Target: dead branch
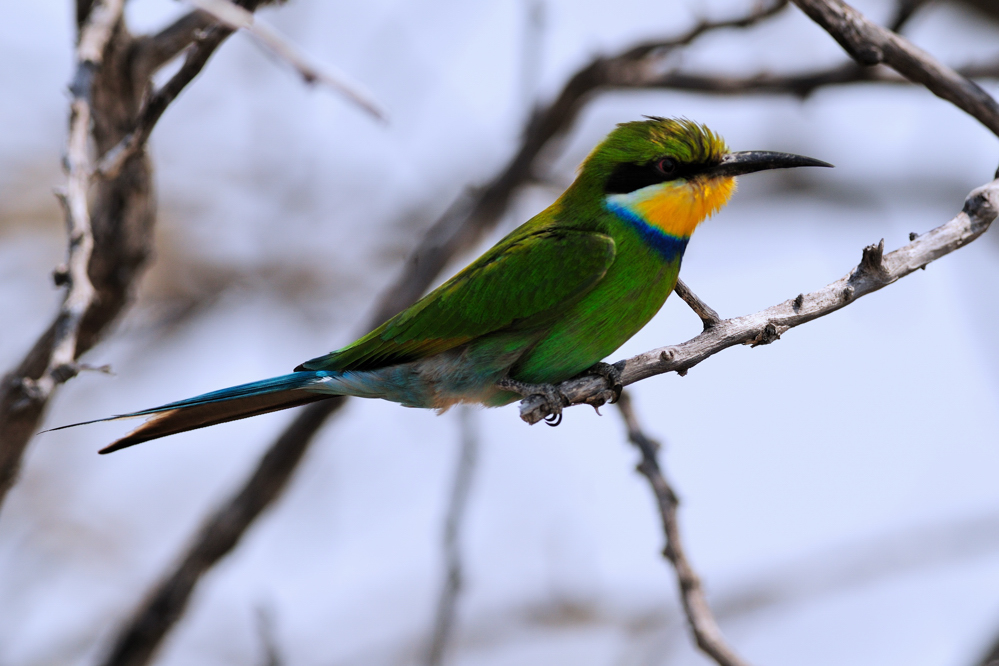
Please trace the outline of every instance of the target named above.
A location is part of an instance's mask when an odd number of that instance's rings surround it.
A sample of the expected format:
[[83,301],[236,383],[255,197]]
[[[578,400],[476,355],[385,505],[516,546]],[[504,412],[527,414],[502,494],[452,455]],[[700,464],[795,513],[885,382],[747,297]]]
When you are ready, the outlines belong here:
[[[38,429],[42,415],[56,386],[82,369],[76,359],[96,344],[109,325],[123,310],[150,253],[155,216],[155,199],[151,165],[141,150],[122,157],[114,173],[95,183],[90,180],[93,165],[87,147],[92,140],[97,155],[105,154],[133,129],[152,73],[149,59],[136,57],[136,51],[146,38],[136,38],[129,34],[121,19],[120,0],[99,2],[77,1],[79,32],[76,70],[71,87],[71,123],[67,154],[69,177],[65,198],[70,231],[69,261],[53,273],[57,284],[69,286],[65,303],[53,321],[16,368],[7,374],[0,385],[0,505],[16,479],[25,447]],[[177,23],[169,41],[177,48],[185,35],[196,35],[191,22]],[[204,52],[221,44],[220,39],[207,45],[203,39],[191,52]],[[267,0],[243,0],[243,6],[255,7]]]
[[683,547],[677,519],[679,500],[663,474],[657,456],[660,447],[659,443],[645,435],[637,419],[628,393],[623,391],[617,403],[627,428],[628,439],[640,451],[642,458],[637,469],[649,482],[657,501],[666,542],[663,553],[675,570],[683,608],[694,639],[699,648],[721,666],[749,666],[726,643],[709,605],[700,580],[686,556]]
[[40,378],[25,380],[25,390],[36,400],[46,401],[56,386],[74,376],[79,370],[75,363],[80,326],[84,315],[93,302],[96,292],[87,273],[94,244],[88,204],[90,162],[89,145],[94,73],[101,66],[105,50],[123,11],[124,0],[109,0],[105,2],[98,1],[91,9],[81,30],[77,48],[77,65],[70,91],[72,96],[65,168],[69,177],[66,190],[57,194],[66,214],[68,237],[68,258],[64,268],[57,269],[57,282],[67,285],[66,294],[57,317],[48,366]]
[[71,96],[69,130],[65,163],[68,179],[65,191],[58,194],[66,215],[68,235],[68,260],[55,273],[56,284],[66,285],[66,295],[53,323],[18,369],[6,377],[0,390],[0,504],[15,480],[24,447],[36,426],[42,410],[57,385],[75,376],[80,369],[75,360],[87,345],[83,329],[84,319],[95,303],[97,293],[89,271],[94,251],[94,233],[88,201],[90,164],[89,143],[95,112],[94,105],[99,93],[95,88],[111,41],[123,12],[123,0],[99,1],[80,13],[81,22],[76,53],[76,68],[70,88]]
[[478,459],[479,440],[474,409],[463,405],[459,412],[461,427],[461,446],[446,517],[444,535],[445,577],[438,603],[431,643],[425,663],[429,666],[439,666],[443,660],[443,655],[452,634],[457,600],[463,586],[463,572],[459,539],[459,534],[464,521],[472,479]]
[[697,297],[682,280],[678,279],[674,291],[698,316],[702,321],[704,330],[707,330],[720,323],[721,319],[717,312]]
[[192,4],[211,15],[221,23],[233,29],[243,29],[279,57],[291,65],[308,84],[320,83],[342,94],[361,108],[379,120],[386,121],[385,114],[367,92],[363,91],[358,83],[348,82],[342,74],[336,74],[311,64],[298,51],[295,47],[272,28],[256,19],[253,13],[234,4],[228,0],[187,0]]
[[901,36],[875,24],[841,0],[792,0],[796,5],[831,35],[855,61],[864,66],[886,64],[910,80],[923,85],[936,95],[952,103],[977,119],[999,137],[999,104],[979,86],[942,64]]
[[[883,254],[884,242],[864,248],[860,264],[842,278],[814,292],[804,294],[753,314],[723,320],[686,342],[649,351],[614,364],[621,371],[621,384],[626,385],[654,376],[674,371],[681,375],[702,361],[730,347],[741,344],[755,346],[773,343],[790,329],[841,309],[863,296],[883,288],[970,243],[986,231],[999,212],[999,179],[970,192],[966,200],[962,212],[946,223],[912,239],[910,243],[888,254]],[[602,377],[587,375],[557,385],[571,404],[603,405],[606,383]],[[520,416],[525,421],[533,425],[548,415],[548,408],[542,396],[531,396],[520,402]]]

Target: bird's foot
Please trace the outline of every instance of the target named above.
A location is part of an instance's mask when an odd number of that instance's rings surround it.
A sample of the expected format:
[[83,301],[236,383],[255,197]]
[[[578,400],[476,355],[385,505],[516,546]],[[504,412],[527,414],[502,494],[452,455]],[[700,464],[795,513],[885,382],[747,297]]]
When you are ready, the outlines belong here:
[[596,375],[604,378],[608,386],[606,390],[601,393],[599,397],[603,401],[599,404],[615,404],[620,398],[623,388],[621,371],[616,366],[603,362],[598,362],[591,367],[583,374]]
[[539,396],[545,401],[545,410],[547,414],[543,420],[550,426],[556,426],[561,423],[563,408],[569,405],[570,401],[558,387],[552,384],[533,384],[522,382],[508,378],[503,378],[496,383],[499,388],[519,394],[524,398]]

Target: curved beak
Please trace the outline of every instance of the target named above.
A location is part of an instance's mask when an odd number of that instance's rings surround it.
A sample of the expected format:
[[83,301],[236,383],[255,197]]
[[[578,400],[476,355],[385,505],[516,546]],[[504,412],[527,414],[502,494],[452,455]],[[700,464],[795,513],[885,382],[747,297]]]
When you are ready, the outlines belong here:
[[732,177],[764,170],[810,166],[833,167],[833,165],[823,161],[808,157],[787,153],[767,151],[742,151],[727,154],[723,157],[720,164],[711,169],[711,175]]

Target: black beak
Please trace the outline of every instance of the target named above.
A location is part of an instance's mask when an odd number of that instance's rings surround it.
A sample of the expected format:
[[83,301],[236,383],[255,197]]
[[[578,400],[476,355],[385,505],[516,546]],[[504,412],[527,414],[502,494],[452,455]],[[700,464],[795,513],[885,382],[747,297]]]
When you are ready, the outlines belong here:
[[731,177],[765,170],[809,166],[833,167],[833,165],[823,161],[808,157],[786,153],[767,151],[742,151],[727,154],[722,159],[720,164],[710,170],[711,176],[724,176]]

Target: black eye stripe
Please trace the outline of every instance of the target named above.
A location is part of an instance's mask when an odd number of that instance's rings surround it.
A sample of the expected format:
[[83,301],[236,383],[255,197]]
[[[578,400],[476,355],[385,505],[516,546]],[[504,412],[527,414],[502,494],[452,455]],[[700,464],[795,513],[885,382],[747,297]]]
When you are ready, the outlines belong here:
[[604,190],[606,194],[620,194],[629,193],[654,184],[679,179],[688,179],[708,170],[711,165],[703,164],[686,164],[667,158],[663,158],[645,164],[625,163],[617,165],[605,183]]

